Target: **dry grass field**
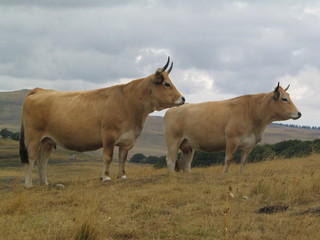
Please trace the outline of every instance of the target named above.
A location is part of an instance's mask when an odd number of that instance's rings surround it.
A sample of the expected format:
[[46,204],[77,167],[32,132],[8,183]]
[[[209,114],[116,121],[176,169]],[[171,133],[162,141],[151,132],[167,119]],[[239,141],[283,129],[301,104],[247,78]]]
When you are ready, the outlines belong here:
[[[222,165],[208,168],[196,168],[189,174],[168,174],[166,169],[157,170],[150,167],[127,164],[127,181],[116,179],[117,163],[112,163],[112,182],[102,183],[98,179],[101,169],[101,161],[49,165],[48,169],[49,187],[40,186],[36,181],[34,188],[28,190],[23,188],[23,167],[8,167],[0,169],[0,230],[0,239],[48,239],[52,240],[65,239],[147,239],[172,239],[176,240],[199,239],[229,239],[302,240],[319,239],[320,215],[310,213],[302,215],[295,214],[320,205],[320,155],[314,155],[305,158],[272,160],[248,165],[245,173],[241,175],[237,164],[232,165],[228,174],[222,174]],[[287,205],[289,210],[272,214],[261,214],[256,212],[261,208],[270,205]],[[55,186],[60,182],[66,187],[59,189]],[[231,185],[234,198],[227,192]],[[37,169],[35,168],[35,178],[37,179]]]

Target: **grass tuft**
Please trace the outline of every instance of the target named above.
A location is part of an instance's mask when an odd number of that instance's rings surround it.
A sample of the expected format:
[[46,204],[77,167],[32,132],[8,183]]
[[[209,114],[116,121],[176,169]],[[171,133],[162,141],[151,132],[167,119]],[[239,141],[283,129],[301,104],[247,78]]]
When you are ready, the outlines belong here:
[[96,230],[95,229],[89,222],[86,221],[81,224],[81,225],[78,229],[74,238],[76,240],[94,240],[98,239],[98,235]]
[[18,214],[22,214],[26,211],[27,207],[27,198],[26,194],[20,194],[16,196],[10,201],[8,202],[3,202],[3,206],[1,206],[1,207],[3,214],[10,215]]

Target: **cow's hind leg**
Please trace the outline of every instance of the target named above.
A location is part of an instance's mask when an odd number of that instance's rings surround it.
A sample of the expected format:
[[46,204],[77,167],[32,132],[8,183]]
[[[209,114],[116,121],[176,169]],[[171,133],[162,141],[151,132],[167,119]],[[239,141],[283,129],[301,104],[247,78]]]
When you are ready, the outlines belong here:
[[31,188],[33,186],[32,181],[32,172],[35,161],[35,158],[29,156],[29,163],[25,164],[25,187],[27,188]]
[[28,163],[25,164],[25,186],[26,188],[30,188],[33,186],[32,179],[32,172],[35,161],[37,160],[39,148],[39,142],[37,141],[32,141],[27,145],[28,153]]
[[188,151],[186,151],[182,152],[181,159],[179,162],[179,168],[184,172],[190,172],[191,170],[191,165],[195,151],[195,150],[190,148]]
[[168,153],[166,159],[167,165],[169,172],[174,172],[176,169],[177,171],[176,167],[177,157],[178,159],[179,143],[177,142],[173,142],[175,143],[167,143],[168,151]]
[[48,185],[46,173],[48,159],[50,155],[52,152],[52,150],[56,148],[56,145],[54,141],[49,138],[44,138],[41,142],[39,150],[38,159],[38,167],[40,180],[41,184],[46,185]]

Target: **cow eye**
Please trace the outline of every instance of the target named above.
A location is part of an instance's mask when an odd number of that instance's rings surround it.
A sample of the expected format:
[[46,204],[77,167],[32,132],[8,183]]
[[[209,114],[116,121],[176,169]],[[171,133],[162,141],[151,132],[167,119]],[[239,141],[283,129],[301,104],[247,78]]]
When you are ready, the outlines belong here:
[[287,102],[288,102],[288,99],[286,98],[281,98],[282,101]]
[[167,82],[163,84],[165,85],[165,86],[169,88],[171,85],[171,84]]

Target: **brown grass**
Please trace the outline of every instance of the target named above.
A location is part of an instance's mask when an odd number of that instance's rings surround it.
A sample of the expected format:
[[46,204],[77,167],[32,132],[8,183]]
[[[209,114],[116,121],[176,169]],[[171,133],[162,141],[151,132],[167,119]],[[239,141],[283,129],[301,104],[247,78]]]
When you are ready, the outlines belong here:
[[[311,239],[319,239],[320,216],[310,215],[295,215],[296,212],[320,205],[320,155],[314,155],[309,157],[298,159],[281,159],[248,165],[245,173],[241,175],[237,165],[232,165],[229,174],[223,174],[221,166],[193,169],[191,174],[168,174],[165,169],[157,170],[152,168],[127,164],[127,180],[123,181],[116,179],[117,163],[112,164],[112,176],[114,180],[108,183],[101,183],[98,179],[101,169],[100,162],[53,165],[48,167],[48,176],[53,185],[46,187],[37,185],[32,189],[27,190],[23,188],[23,167],[0,169],[0,175],[13,178],[10,184],[0,183],[0,213],[1,239],[121,239],[220,239],[264,239],[269,240],[288,239],[292,240]],[[270,215],[257,213],[258,209],[267,205],[289,205],[288,211]],[[227,198],[230,185],[235,198]],[[63,183],[66,187],[60,190],[54,186],[58,183]],[[225,214],[227,200],[228,212]]]

